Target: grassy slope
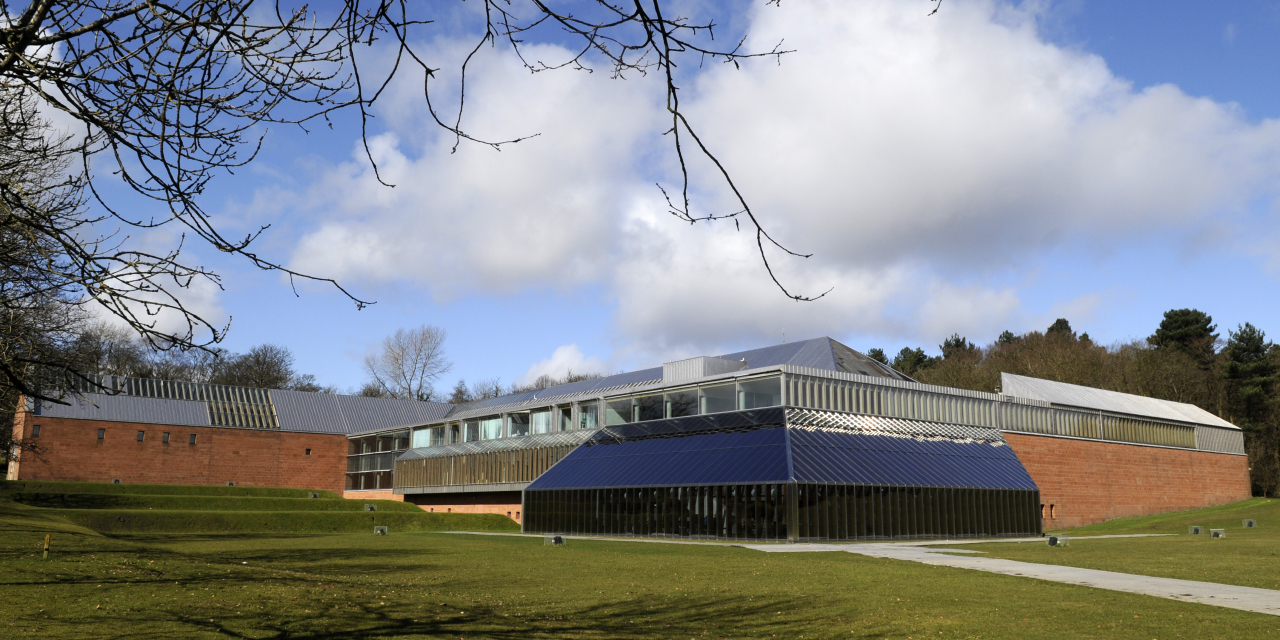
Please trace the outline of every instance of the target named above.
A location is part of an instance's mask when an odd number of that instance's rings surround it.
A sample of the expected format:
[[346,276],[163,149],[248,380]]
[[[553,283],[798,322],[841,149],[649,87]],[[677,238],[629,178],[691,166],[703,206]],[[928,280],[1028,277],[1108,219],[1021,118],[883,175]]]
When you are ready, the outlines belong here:
[[[6,505],[6,512],[104,533],[186,533],[229,534],[252,533],[371,533],[374,526],[388,526],[393,532],[428,531],[518,531],[520,527],[508,518],[490,514],[426,513],[414,505],[396,501],[374,500],[346,500],[332,492],[321,492],[321,499],[308,498],[309,490],[258,488],[44,482],[0,482],[0,504]],[[377,505],[377,511],[364,511],[365,504]]]
[[284,536],[146,535],[120,539],[67,531],[54,534],[54,555],[47,561],[38,558],[39,532],[0,512],[0,618],[4,637],[89,638],[307,638],[311,639],[456,637],[537,638],[803,637],[808,638],[1280,638],[1275,617],[1072,586],[837,553],[767,554],[729,546],[572,541],[565,547],[544,547],[539,539],[439,534]]
[[258,497],[147,495],[87,493],[21,493],[10,493],[7,498],[22,504],[45,508],[78,509],[133,509],[229,511],[366,511],[365,505],[373,504],[377,511],[397,511],[418,513],[422,510],[414,504],[390,500],[359,500]]
[[341,495],[331,491],[285,488],[208,486],[202,485],[123,484],[47,481],[0,481],[0,495],[19,492],[36,493],[74,493],[139,494],[197,496],[229,496],[254,497],[309,498],[311,493],[317,493],[322,499],[342,499]]
[[[1074,538],[1066,548],[1051,548],[1043,543],[982,544],[967,547],[996,557],[1047,564],[1054,564],[1272,589],[1280,589],[1280,500],[1255,499],[1217,507],[1136,518],[1121,519],[1068,531],[1070,536],[1152,533],[1176,534],[1170,537],[1088,540]],[[1226,529],[1226,539],[1212,539],[1207,535],[1188,535],[1189,525]],[[1259,528],[1243,529],[1240,521],[1245,518],[1257,519]]]

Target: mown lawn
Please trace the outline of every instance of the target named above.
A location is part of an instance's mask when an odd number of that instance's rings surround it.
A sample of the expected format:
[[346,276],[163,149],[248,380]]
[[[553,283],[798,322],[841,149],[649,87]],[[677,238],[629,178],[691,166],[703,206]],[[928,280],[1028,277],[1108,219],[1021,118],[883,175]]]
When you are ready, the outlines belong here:
[[[433,533],[306,535],[260,534],[216,535],[188,534],[101,536],[38,509],[0,507],[0,638],[473,638],[1136,638],[1280,638],[1280,619],[1270,616],[999,575],[868,558],[842,552],[769,554],[728,546],[570,540],[566,547],[545,547],[540,538]],[[44,533],[53,533],[53,552],[49,560],[39,558]]]
[[[1067,531],[1070,541],[1066,548],[1049,547],[1044,543],[993,543],[966,546],[948,545],[983,552],[989,556],[1045,564],[1053,564],[1280,590],[1280,500],[1254,499],[1217,507],[1137,518],[1122,519]],[[1088,539],[1083,536],[1160,532],[1174,535],[1146,538]],[[1209,527],[1226,529],[1226,538],[1213,539],[1208,536]],[[1199,535],[1188,535],[1189,525],[1204,525],[1206,533]],[[1245,530],[1240,521],[1246,518],[1256,519],[1259,527]]]

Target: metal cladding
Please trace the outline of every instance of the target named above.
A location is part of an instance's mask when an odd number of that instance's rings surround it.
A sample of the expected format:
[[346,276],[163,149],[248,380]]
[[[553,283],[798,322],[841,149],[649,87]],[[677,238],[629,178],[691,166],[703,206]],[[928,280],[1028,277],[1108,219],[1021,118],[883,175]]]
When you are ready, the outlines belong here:
[[769,409],[646,422],[603,428],[531,484],[527,490],[676,486],[797,482],[861,485],[1037,490],[1036,486],[998,430],[803,409]]
[[1180,422],[1237,430],[1236,426],[1194,405],[1028,377],[1002,373],[1001,390],[1006,395],[1043,400],[1053,404],[1093,409],[1139,416],[1145,416]]
[[276,409],[281,430],[319,433],[352,434],[409,427],[440,419],[449,412],[453,405],[442,403],[280,390],[270,390],[270,398]]
[[45,402],[33,405],[32,409],[37,415],[61,418],[185,426],[211,426],[210,415],[206,403],[197,401],[137,397],[124,395],[87,394],[78,397],[69,395],[65,400],[69,405],[62,405]]

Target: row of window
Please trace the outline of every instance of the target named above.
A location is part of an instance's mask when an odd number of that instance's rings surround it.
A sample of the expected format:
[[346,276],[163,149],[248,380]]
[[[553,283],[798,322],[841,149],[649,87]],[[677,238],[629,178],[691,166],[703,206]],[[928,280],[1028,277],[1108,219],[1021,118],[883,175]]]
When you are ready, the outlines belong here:
[[[146,431],[142,430],[137,430],[136,442],[145,442]],[[171,436],[170,432],[163,432],[161,438],[162,444],[169,444]],[[97,440],[101,441],[105,440],[106,429],[101,428],[97,430]],[[41,425],[33,425],[32,436],[39,437],[41,433]],[[188,445],[196,445],[196,434],[189,434]]]
[[604,425],[609,426],[649,420],[681,417],[777,406],[782,404],[781,377],[768,378],[726,383],[657,394],[624,398],[602,402],[594,400],[476,418],[413,431],[411,446],[415,448],[435,447],[449,444],[577,430],[595,429],[600,426],[600,409],[604,407]]

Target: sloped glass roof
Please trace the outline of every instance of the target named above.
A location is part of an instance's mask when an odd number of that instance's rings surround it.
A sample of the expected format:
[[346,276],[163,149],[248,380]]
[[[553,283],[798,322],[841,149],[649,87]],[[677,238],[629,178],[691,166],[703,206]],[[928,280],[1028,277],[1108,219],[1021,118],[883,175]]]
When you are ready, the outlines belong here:
[[851,422],[845,415],[821,411],[773,408],[760,410],[647,422],[603,428],[532,483],[528,490],[738,484],[782,482],[1009,489],[1036,489],[1035,483],[997,430],[865,416]]

